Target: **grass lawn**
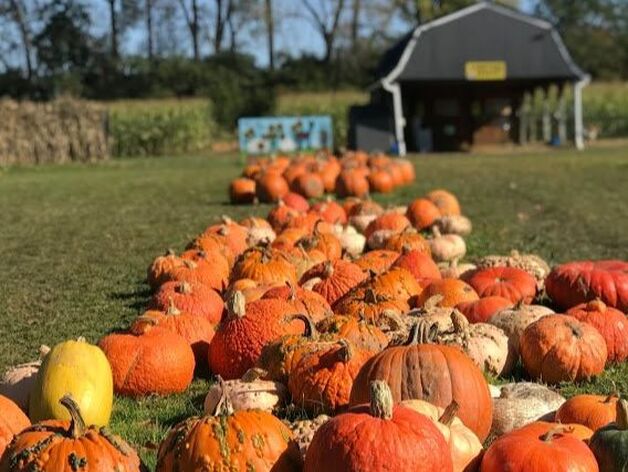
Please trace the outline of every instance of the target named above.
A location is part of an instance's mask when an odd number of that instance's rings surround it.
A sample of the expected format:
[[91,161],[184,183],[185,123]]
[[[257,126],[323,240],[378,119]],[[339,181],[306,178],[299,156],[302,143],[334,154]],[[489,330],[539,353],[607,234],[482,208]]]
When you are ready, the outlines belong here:
[[[168,247],[179,250],[193,237],[225,212],[236,218],[251,214],[266,214],[268,207],[232,207],[226,202],[227,181],[238,174],[242,164],[236,156],[212,156],[153,159],[117,160],[102,164],[8,169],[0,174],[0,368],[36,357],[38,345],[83,336],[93,342],[110,330],[123,327],[143,308],[149,296],[144,271],[152,258]],[[628,258],[628,149],[589,150],[585,152],[561,151],[534,155],[488,156],[438,156],[416,157],[417,183],[381,200],[404,203],[434,187],[445,187],[459,195],[464,211],[474,222],[474,232],[468,239],[470,256],[508,252],[511,248],[536,252],[552,263],[583,258]],[[199,379],[186,395],[133,401],[117,398],[112,424],[115,430],[132,441],[149,464],[154,464],[154,449],[170,425],[200,410],[207,383]],[[611,392],[615,381],[620,391],[628,392],[628,362],[589,384],[563,387],[565,395],[580,390]]]

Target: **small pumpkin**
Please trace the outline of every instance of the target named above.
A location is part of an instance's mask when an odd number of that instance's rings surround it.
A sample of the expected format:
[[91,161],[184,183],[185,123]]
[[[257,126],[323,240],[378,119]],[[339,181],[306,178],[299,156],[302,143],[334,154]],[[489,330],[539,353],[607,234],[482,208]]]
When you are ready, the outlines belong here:
[[[248,247],[250,247],[271,243],[276,239],[277,235],[270,225],[267,221],[256,218],[251,218],[252,224],[248,229],[247,242]],[[258,223],[258,220],[260,220],[264,223]],[[228,279],[228,274],[226,278]]]
[[280,205],[282,201],[286,206],[287,206],[296,210],[300,212],[307,212],[310,208],[308,200],[303,196],[297,193],[293,192],[289,192],[281,198]]
[[392,265],[393,268],[399,267],[408,270],[414,277],[420,286],[424,289],[431,282],[442,278],[438,267],[430,256],[421,250],[412,249],[408,250],[404,249],[402,253]]
[[379,294],[372,288],[364,286],[358,286],[351,290],[337,301],[332,307],[335,313],[342,314],[365,320],[376,324],[385,311],[401,314],[407,312],[409,308],[408,302],[402,298],[397,298],[388,294]]
[[620,400],[616,406],[616,421],[595,431],[589,442],[589,446],[595,456],[602,472],[621,472],[625,471],[628,464],[628,402],[625,400]]
[[411,226],[409,221],[406,217],[395,212],[388,212],[379,216],[368,225],[364,233],[368,240],[373,233],[380,231],[388,231],[390,235],[400,233],[407,229]]
[[235,410],[229,397],[228,390],[219,378],[222,389],[222,395],[213,414],[200,417],[191,417],[174,426],[160,445],[157,457],[156,472],[168,472],[176,470],[201,470],[210,466],[217,470],[246,470],[288,472],[297,472],[300,467],[299,452],[290,429],[270,413],[259,410]]
[[39,350],[39,360],[17,365],[8,369],[4,374],[0,382],[0,394],[8,398],[14,402],[24,411],[28,411],[28,406],[30,395],[35,383],[43,358],[49,353],[50,349],[48,346],[42,345]]
[[364,251],[366,243],[366,238],[361,234],[352,226],[348,224],[344,226],[336,225],[334,229],[334,234],[338,239],[344,252],[352,257],[359,257]]
[[442,262],[451,261],[463,258],[466,253],[466,244],[463,238],[456,234],[448,234],[442,235],[437,227],[433,227],[433,233],[434,237],[429,241],[432,256],[436,262]]
[[533,323],[526,328],[520,340],[520,350],[524,368],[534,378],[540,378],[544,381],[552,384],[564,381],[578,381],[588,379],[602,373],[606,362],[607,353],[605,340],[595,328],[570,316],[564,315],[548,315]]
[[615,394],[606,396],[587,394],[580,394],[572,397],[562,404],[556,412],[555,420],[562,423],[575,423],[583,425],[595,431],[608,424],[614,422],[617,418],[617,404],[619,400],[619,396]]
[[255,180],[244,177],[238,178],[231,181],[229,189],[230,201],[236,204],[247,204],[254,203],[256,199],[256,184]]
[[364,320],[360,320],[353,317],[339,315],[335,315],[326,318],[318,322],[317,329],[322,333],[330,334],[339,339],[345,339],[357,347],[363,349],[374,352],[378,352],[384,349],[388,344],[388,338],[378,327]]
[[230,268],[227,259],[219,253],[207,254],[204,251],[192,249],[184,252],[181,256],[182,264],[172,269],[163,277],[164,281],[173,281],[195,283],[209,287],[219,292],[223,291],[228,282]]
[[394,189],[395,185],[393,178],[390,173],[383,170],[377,170],[370,173],[368,177],[369,187],[371,192],[378,193],[389,193]]
[[460,215],[461,213],[460,205],[455,195],[448,191],[443,189],[436,189],[429,192],[425,197],[434,204],[438,209],[441,215],[449,216],[452,215]]
[[322,178],[318,174],[306,172],[295,179],[293,183],[293,188],[295,192],[300,194],[309,199],[314,198],[320,198],[325,192],[325,186]]
[[449,447],[442,434],[429,418],[411,409],[400,405],[394,405],[391,390],[384,381],[374,381],[369,386],[369,403],[353,408],[349,412],[336,416],[318,428],[307,451],[303,472],[380,471],[388,470],[401,471],[424,470],[446,472],[454,471]]
[[544,281],[550,271],[549,265],[539,256],[535,254],[522,254],[516,250],[512,250],[507,256],[497,255],[490,255],[483,257],[476,261],[477,268],[502,267],[512,267],[524,270],[534,277],[537,283],[537,290],[542,290],[544,286]]
[[299,240],[295,245],[302,247],[305,251],[309,251],[315,249],[323,253],[328,260],[334,260],[339,259],[342,255],[342,247],[340,242],[335,235],[328,233],[321,233],[318,229],[319,224],[317,224],[314,229],[314,233]]
[[321,295],[315,292],[296,286],[286,285],[270,288],[262,297],[262,299],[277,299],[284,300],[290,303],[294,306],[296,312],[305,314],[311,318],[315,323],[329,316],[333,315],[332,309],[326,299]]
[[442,216],[435,221],[435,224],[442,234],[456,234],[462,236],[466,236],[470,234],[472,230],[472,223],[467,217],[459,215],[451,215],[449,216]]
[[279,200],[278,204],[270,210],[267,219],[274,230],[278,233],[287,228],[291,221],[302,213],[302,212],[284,203],[283,200]]
[[332,305],[340,298],[367,278],[366,274],[362,270],[359,266],[349,261],[338,259],[334,261],[326,261],[313,267],[301,276],[301,284],[305,283],[309,280],[318,279],[317,283],[312,286],[311,290],[321,295]]
[[384,249],[400,252],[400,253],[415,250],[423,253],[429,256],[431,255],[431,248],[430,244],[420,233],[412,231],[405,231],[401,233],[395,233],[386,239],[383,246]]
[[502,310],[512,307],[513,303],[509,299],[499,296],[487,296],[474,301],[458,303],[456,307],[467,319],[471,323],[487,322],[493,315]]
[[345,209],[338,203],[330,198],[327,198],[325,201],[319,202],[313,205],[312,210],[318,214],[326,222],[334,224],[347,224],[347,215]]
[[425,198],[419,198],[412,201],[408,207],[406,215],[412,226],[417,229],[420,230],[426,229],[432,226],[436,221],[436,220],[442,216],[440,211],[434,203]]
[[335,190],[338,197],[343,198],[351,196],[364,197],[369,193],[369,184],[367,178],[362,174],[358,173],[353,170],[344,170],[339,175],[336,181]]
[[170,305],[173,304],[181,311],[206,318],[211,324],[215,324],[219,323],[222,317],[223,309],[224,304],[219,294],[214,290],[201,284],[193,282],[172,282],[164,283],[154,295],[149,304],[150,308],[161,311],[167,311]]
[[114,384],[112,377],[112,368],[105,354],[99,347],[87,343],[84,338],[62,342],[53,347],[43,360],[29,400],[29,416],[33,422],[51,419],[69,419],[69,414],[66,407],[59,402],[64,395],[71,394],[81,409],[84,417],[90,424],[104,426],[108,424],[112,409]]
[[500,296],[509,299],[513,304],[521,301],[530,304],[536,295],[536,281],[531,275],[521,269],[510,267],[494,267],[492,268],[478,269],[466,277],[466,282],[474,288],[480,297],[495,296]]
[[426,286],[417,299],[416,305],[420,307],[424,305],[426,301],[436,295],[441,295],[442,299],[439,301],[438,306],[445,307],[454,307],[459,304],[465,302],[475,301],[479,299],[478,295],[472,287],[462,280],[456,279],[436,279]]
[[251,279],[263,284],[278,283],[284,284],[286,283],[297,284],[297,274],[294,265],[289,262],[286,256],[282,252],[266,247],[253,247],[244,252],[238,259],[233,268],[231,275],[231,282],[243,278]]
[[247,228],[242,226],[227,216],[223,215],[220,223],[209,226],[201,235],[200,237],[207,236],[214,234],[221,237],[225,246],[231,250],[235,257],[239,256],[242,253],[248,248],[247,240],[248,232]]
[[399,253],[395,251],[385,250],[375,250],[366,253],[354,261],[355,264],[360,267],[363,271],[368,273],[370,272],[378,274],[387,270],[392,266],[399,256]]
[[13,402],[10,398],[0,395],[0,458],[6,448],[11,442],[14,436],[22,431],[26,428],[31,425],[29,418],[25,415],[18,405]]
[[264,174],[257,180],[256,191],[259,201],[267,203],[273,203],[278,201],[286,195],[289,191],[289,187],[287,182],[280,174],[269,172]]
[[164,254],[155,258],[147,270],[147,280],[152,290],[157,289],[160,285],[168,280],[168,274],[175,268],[183,265],[183,261],[170,249]]
[[75,472],[81,470],[88,470],[96,472],[116,471],[123,472],[138,472],[144,469],[137,454],[126,442],[103,427],[93,425],[87,426],[77,402],[69,395],[64,395],[60,400],[62,407],[66,409],[66,413],[60,416],[72,418],[68,420],[44,421],[25,429],[15,437],[0,460],[0,472],[25,472],[29,471],[56,472]]

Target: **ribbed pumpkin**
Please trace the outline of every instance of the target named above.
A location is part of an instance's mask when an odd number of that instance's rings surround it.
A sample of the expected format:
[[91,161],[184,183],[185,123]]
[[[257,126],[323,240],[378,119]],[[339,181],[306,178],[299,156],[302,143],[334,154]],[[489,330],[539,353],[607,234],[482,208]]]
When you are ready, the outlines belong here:
[[300,468],[298,448],[288,427],[271,414],[260,410],[234,410],[226,390],[223,386],[222,396],[213,415],[189,418],[174,426],[159,447],[157,458],[156,472],[189,471],[211,470],[218,471],[235,471],[298,472]]
[[552,384],[564,381],[578,381],[588,379],[601,373],[604,369],[607,353],[605,340],[595,328],[570,316],[564,315],[548,315],[529,325],[524,332],[520,340],[520,351],[524,367],[533,378],[541,378],[544,382]]
[[589,442],[589,447],[593,452],[600,467],[600,470],[604,472],[624,472],[628,464],[628,401],[622,399],[617,405],[617,418],[615,422],[604,427],[596,431]]
[[390,389],[385,383],[376,381],[369,385],[369,403],[353,408],[349,412],[336,416],[319,427],[314,436],[306,454],[304,472],[418,471],[422,470],[429,471],[450,472],[454,471],[448,446],[442,434],[428,418],[404,406],[394,405]]
[[254,203],[256,196],[256,182],[252,179],[241,177],[242,178],[237,178],[231,181],[229,188],[230,199],[231,203],[247,204]]
[[147,271],[147,280],[150,286],[153,290],[157,289],[160,285],[168,280],[168,275],[174,268],[182,266],[183,262],[172,250],[168,250],[164,255],[156,257],[148,268]]
[[29,419],[15,403],[7,397],[0,395],[0,457],[13,438],[13,436],[19,433],[31,424]]
[[227,248],[229,248],[236,258],[248,248],[247,237],[248,239],[248,229],[226,216],[222,216],[222,222],[210,226],[202,233],[201,237],[208,235],[215,234],[223,238],[224,243]]
[[349,261],[338,259],[334,261],[326,261],[313,267],[302,275],[300,283],[303,284],[312,279],[321,279],[317,283],[312,286],[311,290],[323,296],[331,305],[353,288],[366,279],[366,275],[359,266]]
[[312,210],[318,214],[326,222],[334,224],[343,224],[347,223],[347,215],[343,207],[335,201],[328,198],[328,199],[322,202],[319,202],[312,206]]
[[434,224],[437,219],[441,216],[441,214],[437,206],[429,200],[425,198],[418,198],[411,202],[407,209],[406,216],[412,226],[418,230],[422,230],[428,228]]
[[211,255],[216,254],[220,254],[227,259],[230,268],[235,263],[236,256],[227,244],[225,237],[215,233],[201,234],[191,242],[187,247],[187,249],[197,249]]
[[388,344],[388,338],[378,327],[363,320],[357,319],[353,317],[339,315],[335,315],[326,318],[317,323],[317,329],[322,333],[330,334],[339,339],[345,339],[357,347],[363,349],[374,352],[378,352],[384,349]]
[[212,371],[227,380],[235,379],[241,377],[246,371],[255,366],[258,361],[264,346],[284,335],[293,334],[302,334],[304,330],[304,323],[296,319],[289,319],[290,315],[295,314],[295,308],[291,303],[277,299],[262,299],[246,304],[242,292],[235,292],[227,303],[227,315],[219,327],[210,345],[209,354],[209,363]]
[[45,421],[27,428],[15,437],[0,461],[0,472],[76,472],[86,470],[97,472],[138,472],[145,469],[141,464],[136,452],[123,440],[103,427],[91,426],[87,427],[83,419],[78,405],[69,394],[61,398],[61,404],[66,408],[71,421]]
[[247,250],[238,259],[234,266],[231,276],[231,282],[243,278],[252,279],[262,284],[279,283],[284,284],[286,283],[297,284],[297,276],[295,266],[291,264],[283,253],[268,247],[255,247]]
[[375,250],[367,253],[354,261],[363,271],[367,272],[380,273],[386,271],[392,266],[399,256],[399,253],[395,251],[385,250]]
[[152,310],[147,310],[132,323],[131,328],[132,331],[144,331],[144,325],[154,326],[158,326],[178,334],[184,338],[188,342],[194,353],[196,366],[197,369],[205,369],[207,366],[208,352],[209,346],[215,333],[213,325],[205,318],[180,311],[173,302],[166,311]]
[[611,395],[607,396],[587,394],[579,394],[569,399],[556,411],[555,420],[562,423],[574,423],[581,424],[595,431],[617,419],[617,404],[619,400],[618,395]]
[[473,288],[462,280],[457,279],[445,278],[447,279],[435,280],[425,287],[417,299],[417,306],[423,306],[426,301],[436,295],[441,295],[443,298],[439,301],[438,306],[445,307],[454,307],[460,303],[478,300],[479,296]]
[[605,303],[598,299],[587,303],[575,306],[565,313],[579,320],[595,327],[605,339],[608,355],[607,362],[622,362],[628,358],[628,318],[623,313],[616,309],[607,307]]
[[410,227],[410,222],[405,216],[395,212],[388,212],[379,216],[368,225],[364,233],[367,238],[377,231],[383,231],[381,230],[389,231],[393,234],[397,233],[401,233],[405,230]]
[[287,182],[280,174],[272,172],[267,172],[258,179],[256,187],[257,196],[261,202],[273,203],[278,201],[286,195],[289,191],[289,187]]
[[429,255],[420,250],[412,249],[410,250],[403,250],[402,254],[396,259],[392,266],[393,268],[397,267],[405,269],[411,273],[422,288],[426,287],[431,282],[442,278],[438,267]]
[[481,465],[480,472],[502,472],[506,470],[513,472],[536,472],[559,471],[582,472],[598,472],[598,466],[594,456],[585,443],[568,432],[568,426],[558,426],[550,423],[536,422],[506,434],[497,439],[484,454]]
[[429,256],[431,253],[430,243],[418,233],[411,231],[404,231],[404,232],[392,235],[386,239],[383,249],[385,249],[399,252],[416,251],[423,253]]
[[362,366],[374,353],[357,347],[345,340],[341,340],[327,347],[323,347],[304,354],[290,372],[288,385],[294,404],[310,413],[320,414],[321,413],[332,414],[342,410],[348,405],[353,381]]
[[443,216],[460,215],[461,213],[460,205],[457,198],[449,191],[442,189],[436,189],[429,192],[425,197],[435,205]]
[[150,308],[162,311],[166,311],[172,302],[181,311],[206,318],[211,324],[215,324],[219,323],[222,317],[224,303],[216,291],[208,287],[201,284],[190,282],[173,282],[164,283],[160,288],[159,291],[155,293],[150,303]]
[[499,296],[509,299],[513,304],[522,301],[530,304],[536,295],[536,280],[524,270],[512,267],[492,267],[490,268],[478,269],[465,278],[466,282],[473,287],[480,297]]
[[285,286],[275,287],[271,288],[263,295],[262,299],[277,299],[284,300],[291,303],[295,308],[296,312],[308,315],[315,323],[333,314],[331,307],[324,297],[319,294],[312,291],[303,289],[297,286]]
[[413,329],[407,345],[388,348],[369,360],[363,367],[354,382],[351,398],[351,405],[361,404],[368,399],[369,385],[373,380],[384,380],[389,384],[395,401],[414,399],[422,399],[441,407],[447,407],[453,400],[460,405],[459,417],[478,437],[482,442],[487,436],[491,427],[492,413],[492,404],[488,386],[480,369],[461,351],[455,347],[431,344],[437,331],[437,326],[419,322]]
[[399,404],[428,417],[435,425],[443,435],[449,446],[454,468],[454,472],[471,472],[477,470],[481,459],[482,445],[476,435],[456,416],[459,406],[454,402],[444,409],[422,400],[405,400]]
[[115,393],[134,397],[152,394],[164,395],[181,392],[187,389],[192,380],[195,366],[194,354],[187,340],[178,334],[163,328],[144,324],[136,326],[129,332],[111,334],[104,337],[99,341],[99,345],[107,357],[111,366]]
[[386,311],[400,315],[408,311],[409,307],[408,303],[405,299],[395,298],[389,295],[379,294],[371,288],[359,286],[350,291],[336,302],[332,307],[335,313],[346,315],[365,320],[376,324],[384,312]]
[[172,281],[197,283],[204,285],[220,292],[225,288],[228,282],[230,266],[227,259],[219,253],[213,253],[209,255],[200,250],[190,249],[181,254],[182,265],[172,268],[164,277],[164,281]]
[[509,299],[499,296],[487,296],[478,300],[460,303],[455,306],[467,319],[471,323],[486,323],[495,314],[500,311],[513,306],[513,303]]

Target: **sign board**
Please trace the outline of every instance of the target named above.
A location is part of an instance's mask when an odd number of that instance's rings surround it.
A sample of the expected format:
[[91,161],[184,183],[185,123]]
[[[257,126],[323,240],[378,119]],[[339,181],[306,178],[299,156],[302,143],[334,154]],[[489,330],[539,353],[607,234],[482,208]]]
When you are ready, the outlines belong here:
[[507,76],[507,64],[503,61],[470,61],[465,63],[465,76],[467,80],[476,81],[494,81],[505,80]]
[[249,154],[263,154],[279,152],[293,152],[323,149],[331,149],[333,145],[333,132],[331,116],[301,116],[299,117],[276,117],[242,118],[238,120],[238,129],[239,145],[241,152]]

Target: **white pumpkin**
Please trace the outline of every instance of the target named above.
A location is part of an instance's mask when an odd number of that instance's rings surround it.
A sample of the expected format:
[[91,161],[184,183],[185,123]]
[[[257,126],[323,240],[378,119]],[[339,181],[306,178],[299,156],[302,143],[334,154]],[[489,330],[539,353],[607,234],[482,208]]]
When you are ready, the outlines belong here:
[[472,223],[467,217],[460,215],[451,215],[447,216],[443,216],[437,219],[435,223],[436,226],[442,234],[456,234],[461,236],[465,236],[471,233],[472,229]]
[[246,241],[248,246],[251,247],[257,246],[261,244],[267,243],[271,243],[276,239],[276,234],[273,229],[268,227],[259,226],[255,227],[248,228]]
[[30,395],[36,380],[41,363],[50,350],[48,346],[42,345],[39,350],[40,357],[38,360],[14,366],[7,370],[0,381],[0,394],[10,399],[18,405],[23,411],[28,412],[28,407]]
[[350,217],[348,221],[350,225],[354,227],[362,234],[363,234],[366,228],[372,221],[376,219],[378,215],[372,214],[365,214],[363,215],[355,215]]
[[307,419],[299,420],[287,423],[294,435],[294,439],[298,445],[303,460],[304,459],[308,448],[318,428],[331,419],[329,416],[322,414],[312,419]]
[[334,225],[333,232],[340,242],[343,249],[346,253],[353,257],[357,257],[363,253],[366,244],[366,240],[365,236],[359,233],[356,228],[348,224],[346,225]]
[[478,267],[474,264],[466,262],[460,263],[458,259],[454,259],[451,261],[438,263],[438,265],[442,278],[454,278],[456,279],[463,278],[464,275],[469,273]]
[[537,289],[542,290],[544,286],[544,281],[551,269],[547,263],[540,256],[533,254],[520,254],[517,250],[512,250],[509,255],[505,256],[499,255],[490,255],[479,259],[476,263],[479,268],[483,268],[499,266],[513,267],[521,269],[527,272],[533,276],[537,282]]
[[466,253],[466,245],[464,240],[461,236],[454,234],[450,234],[442,235],[437,227],[433,227],[434,238],[428,240],[429,242],[433,259],[437,262],[445,262],[463,258]]

